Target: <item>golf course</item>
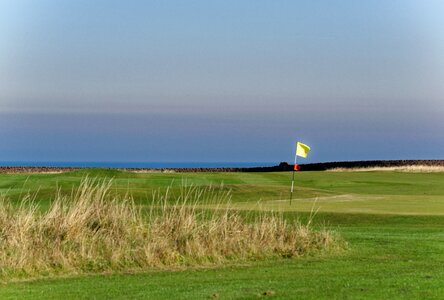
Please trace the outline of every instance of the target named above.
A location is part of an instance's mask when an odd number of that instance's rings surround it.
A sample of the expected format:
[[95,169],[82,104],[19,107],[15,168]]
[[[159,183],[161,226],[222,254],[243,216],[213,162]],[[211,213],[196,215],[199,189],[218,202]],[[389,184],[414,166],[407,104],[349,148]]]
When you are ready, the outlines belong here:
[[152,299],[157,300],[281,299],[344,300],[444,299],[444,1],[399,0],[389,1],[256,1],[168,0],[164,1],[2,0],[0,10],[0,300]]
[[340,251],[322,252],[290,257],[278,257],[211,264],[155,267],[117,272],[98,272],[55,274],[32,276],[3,273],[0,286],[0,299],[212,299],[320,299],[442,299],[444,292],[444,172],[362,171],[296,172],[293,200],[289,201],[291,172],[208,172],[194,173],[132,172],[102,169],[83,169],[75,171],[52,174],[0,174],[0,196],[13,207],[33,205],[42,213],[48,210],[57,194],[70,195],[86,177],[96,181],[111,180],[109,194],[130,197],[139,210],[148,211],[160,194],[180,195],[185,188],[208,189],[219,195],[216,202],[204,197],[195,199],[193,205],[203,210],[217,210],[229,208],[242,214],[274,213],[291,222],[296,220],[315,230],[328,230],[338,235],[344,244]]

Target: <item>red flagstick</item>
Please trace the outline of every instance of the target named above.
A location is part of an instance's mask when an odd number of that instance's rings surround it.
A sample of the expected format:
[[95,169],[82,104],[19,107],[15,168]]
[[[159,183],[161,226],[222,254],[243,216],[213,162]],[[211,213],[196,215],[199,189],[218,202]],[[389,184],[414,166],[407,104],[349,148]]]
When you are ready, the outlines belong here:
[[295,152],[294,167],[292,173],[292,180],[290,196],[290,206],[292,203],[292,198],[294,187],[295,170],[300,170],[300,166],[297,163],[297,155],[295,150]]

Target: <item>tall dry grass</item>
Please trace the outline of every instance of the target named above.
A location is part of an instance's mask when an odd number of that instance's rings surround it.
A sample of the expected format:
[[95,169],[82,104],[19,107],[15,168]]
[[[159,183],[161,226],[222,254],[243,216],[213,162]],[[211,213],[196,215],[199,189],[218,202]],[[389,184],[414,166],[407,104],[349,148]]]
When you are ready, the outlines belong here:
[[395,171],[400,172],[423,173],[444,172],[444,166],[417,165],[410,165],[408,166],[383,167],[367,167],[345,168],[336,168],[328,169],[327,172],[359,172],[380,171]]
[[69,273],[140,270],[158,268],[203,265],[262,259],[270,257],[297,257],[311,253],[341,249],[344,245],[342,239],[334,233],[326,230],[313,230],[309,227],[297,222],[287,222],[282,216],[264,213],[246,216],[228,208],[210,211],[199,209],[199,204],[206,199],[214,201],[229,197],[226,193],[220,193],[210,189],[184,188],[179,195],[157,195],[147,212],[136,206],[129,196],[121,197],[110,194],[111,181],[97,182],[90,179],[84,179],[79,188],[66,197],[59,192],[47,212],[40,212],[39,207],[26,196],[18,207],[12,205],[3,197],[0,204],[0,271],[3,278],[36,276]]

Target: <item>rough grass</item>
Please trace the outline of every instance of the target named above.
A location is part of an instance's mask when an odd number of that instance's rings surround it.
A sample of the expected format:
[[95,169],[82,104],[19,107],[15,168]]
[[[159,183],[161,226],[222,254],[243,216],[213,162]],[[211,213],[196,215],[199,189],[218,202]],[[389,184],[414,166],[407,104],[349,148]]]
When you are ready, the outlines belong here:
[[373,167],[351,168],[336,168],[328,169],[327,172],[358,172],[379,171],[389,171],[406,172],[421,173],[440,172],[444,172],[444,166],[417,165],[412,165],[411,166],[407,166],[385,167]]
[[85,178],[78,188],[68,196],[58,193],[47,211],[41,212],[28,196],[23,199],[19,206],[11,205],[5,197],[1,198],[0,211],[0,276],[4,279],[20,277],[33,277],[45,275],[144,270],[148,269],[221,264],[228,262],[246,261],[276,257],[297,257],[308,254],[344,249],[345,242],[334,232],[326,230],[315,230],[296,221],[288,222],[280,215],[263,213],[246,216],[229,208],[210,210],[200,210],[197,205],[206,200],[213,202],[219,197],[227,197],[227,194],[222,194],[196,188],[183,188],[179,195],[155,195],[149,213],[144,213],[135,205],[130,196],[120,196],[110,193],[111,181],[96,182]]

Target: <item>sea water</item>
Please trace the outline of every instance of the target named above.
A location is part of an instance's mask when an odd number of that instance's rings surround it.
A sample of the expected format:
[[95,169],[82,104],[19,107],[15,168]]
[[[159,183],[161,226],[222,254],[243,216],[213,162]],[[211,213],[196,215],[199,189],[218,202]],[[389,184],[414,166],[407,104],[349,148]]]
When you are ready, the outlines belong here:
[[274,166],[280,164],[276,162],[77,162],[55,161],[8,161],[6,162],[0,162],[0,166],[8,166],[12,167],[16,166],[49,167],[69,167],[92,168],[160,168],[226,168],[259,167]]

